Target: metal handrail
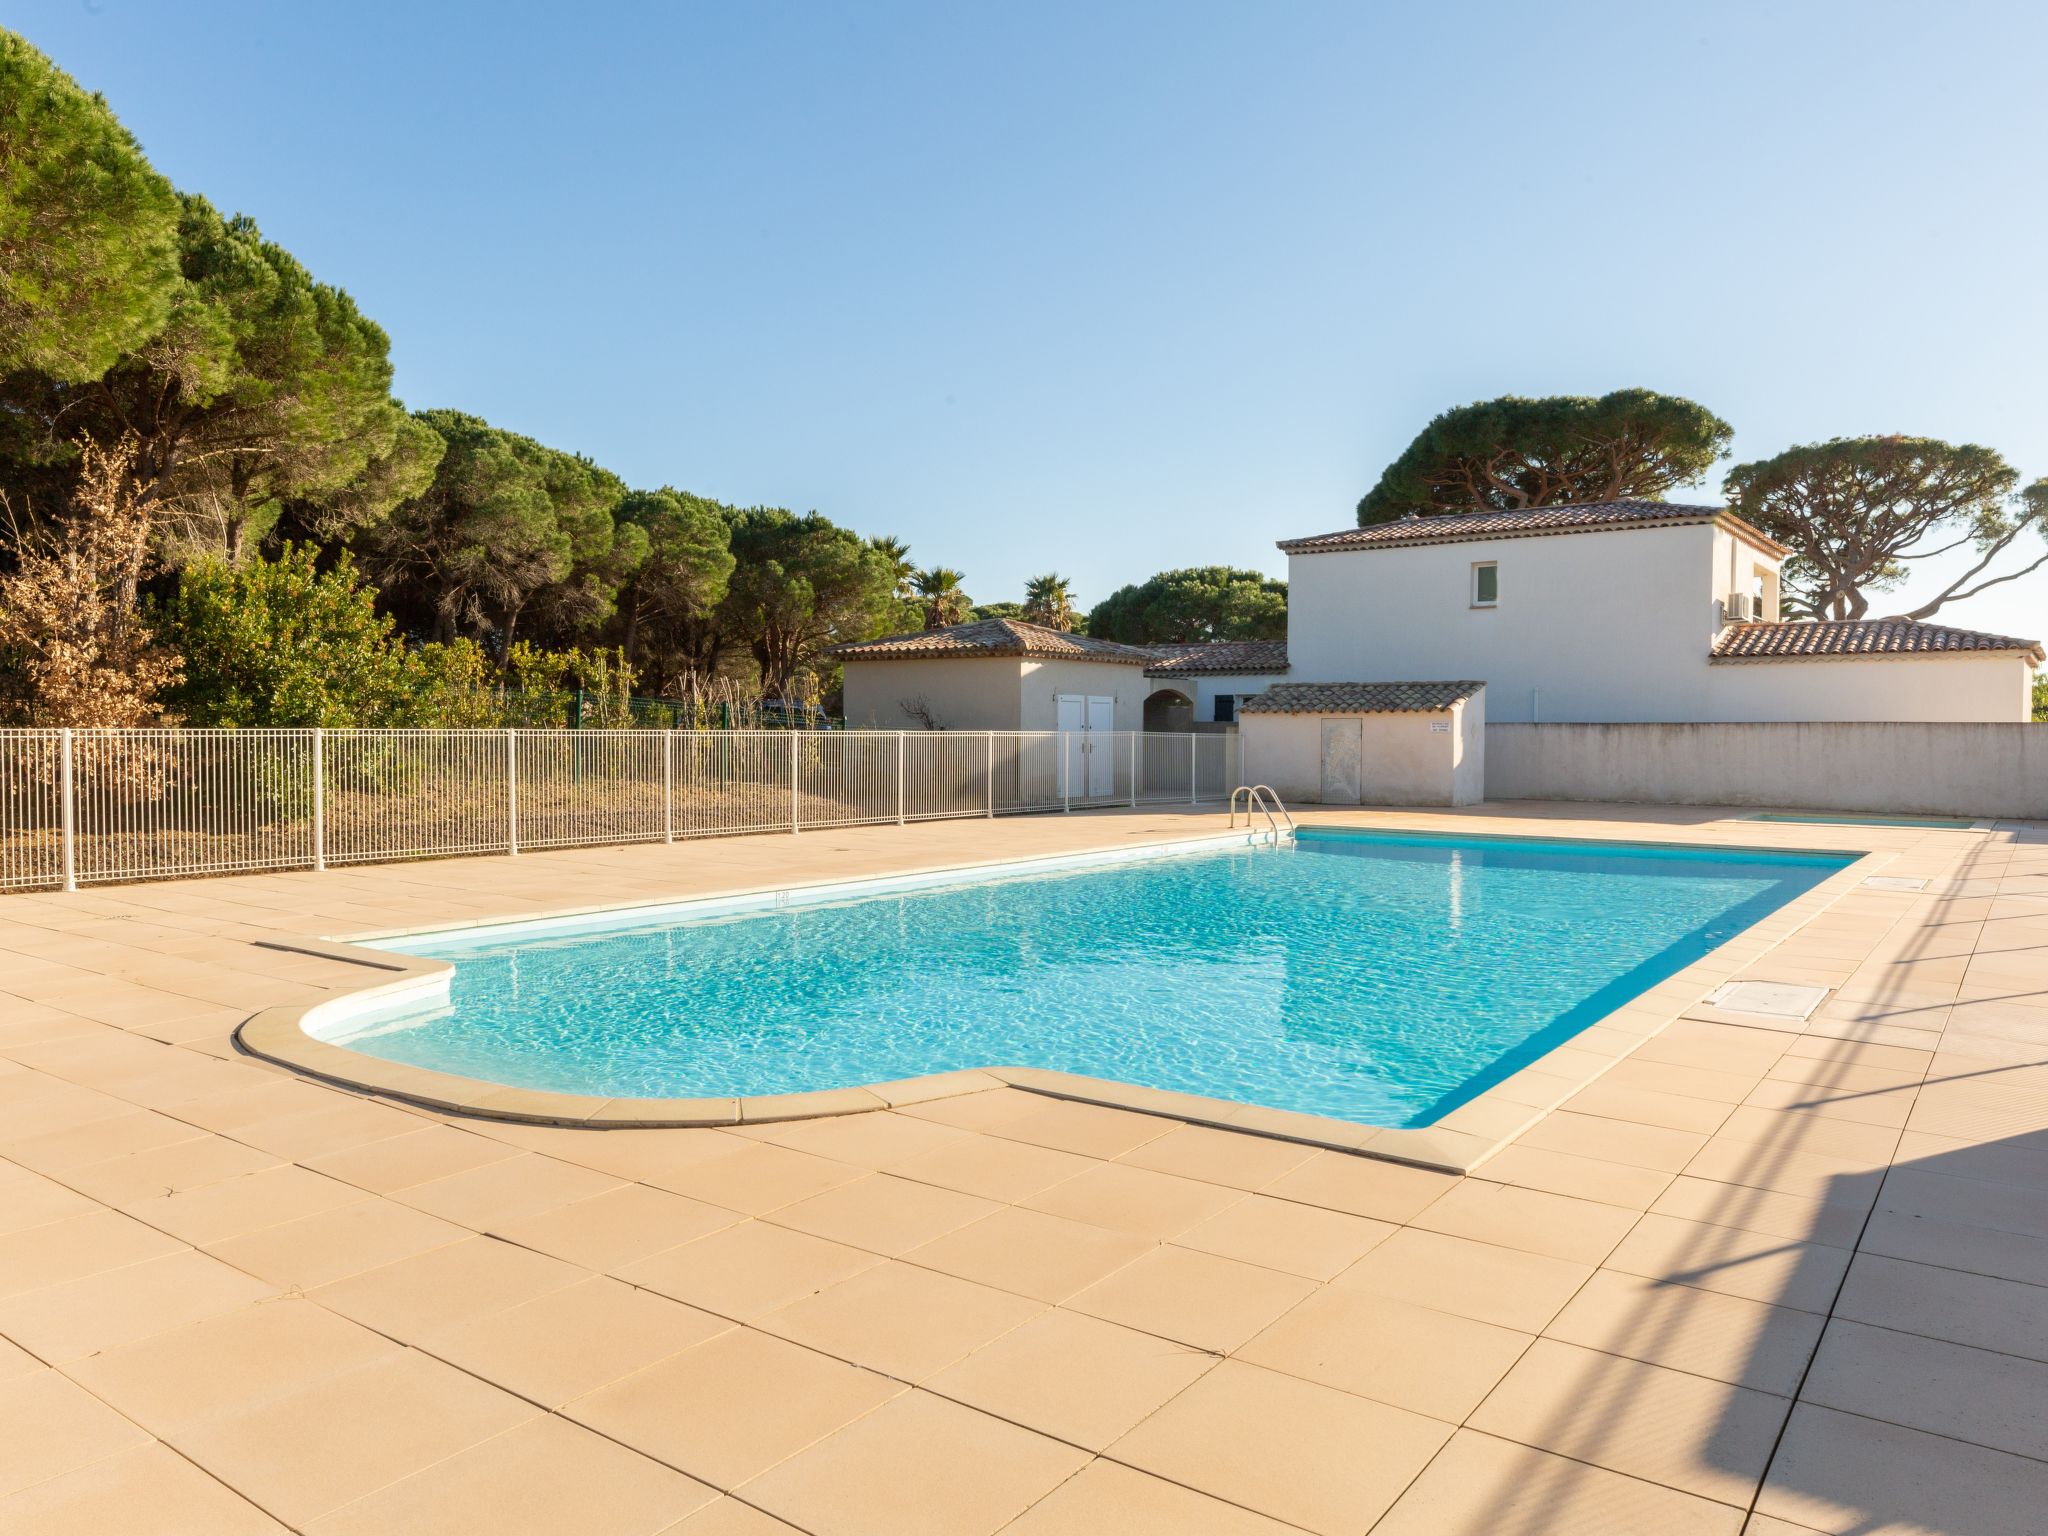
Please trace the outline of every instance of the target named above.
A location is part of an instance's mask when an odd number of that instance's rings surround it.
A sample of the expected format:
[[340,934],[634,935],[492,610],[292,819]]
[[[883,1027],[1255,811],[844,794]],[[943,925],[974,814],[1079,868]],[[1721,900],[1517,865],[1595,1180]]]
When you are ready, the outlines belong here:
[[1268,785],[1261,784],[1248,786],[1242,785],[1233,790],[1230,802],[1230,827],[1235,828],[1239,795],[1245,796],[1246,827],[1250,830],[1254,809],[1266,815],[1273,840],[1277,844],[1280,838],[1280,819],[1285,819],[1289,833],[1295,830],[1295,823],[1277,793]]

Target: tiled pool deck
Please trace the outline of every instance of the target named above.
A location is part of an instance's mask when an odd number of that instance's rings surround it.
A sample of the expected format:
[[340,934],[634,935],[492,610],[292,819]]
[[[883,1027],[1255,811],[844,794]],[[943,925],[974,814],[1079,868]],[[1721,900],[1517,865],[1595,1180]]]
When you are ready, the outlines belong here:
[[1803,1027],[1690,1008],[1672,1023],[1649,1018],[1603,1072],[1462,1177],[1005,1087],[837,1118],[693,1129],[582,1130],[471,1119],[366,1098],[236,1054],[231,1032],[252,1013],[360,986],[360,966],[261,942],[412,928],[1214,834],[1221,815],[1122,813],[959,822],[0,897],[0,1533],[666,1533],[682,1536],[1251,1536],[1289,1532],[1494,1536],[1925,1531],[2038,1536],[2048,1509],[2048,827],[1969,832],[1770,824],[1638,807],[1494,806],[1461,814],[1315,814],[1318,822],[1881,850],[1886,886],[1853,885],[1731,974],[1834,989]]

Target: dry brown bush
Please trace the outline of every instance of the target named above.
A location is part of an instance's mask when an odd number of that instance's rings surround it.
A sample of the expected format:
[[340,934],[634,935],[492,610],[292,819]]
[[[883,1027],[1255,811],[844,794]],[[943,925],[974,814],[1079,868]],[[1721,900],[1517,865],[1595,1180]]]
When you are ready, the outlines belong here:
[[81,444],[81,469],[71,509],[55,526],[26,536],[18,549],[16,570],[0,577],[0,649],[14,653],[29,687],[28,710],[34,723],[79,727],[137,727],[161,722],[157,693],[184,675],[178,654],[155,641],[136,604],[135,594],[152,569],[150,509],[134,497],[128,471],[135,453],[134,440],[125,438],[108,448],[89,441]]

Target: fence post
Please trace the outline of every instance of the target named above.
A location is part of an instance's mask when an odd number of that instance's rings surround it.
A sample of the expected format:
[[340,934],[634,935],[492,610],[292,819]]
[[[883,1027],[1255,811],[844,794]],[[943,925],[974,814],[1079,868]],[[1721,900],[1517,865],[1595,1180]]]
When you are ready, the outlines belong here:
[[790,762],[791,796],[790,808],[791,820],[790,829],[793,835],[800,832],[800,762],[801,732],[791,729],[789,733],[791,744]]
[[1060,775],[1063,798],[1063,811],[1071,813],[1071,758],[1070,745],[1072,733],[1064,730],[1059,733],[1061,744],[1061,771]]
[[314,728],[311,733],[311,766],[313,785],[312,814],[313,858],[315,871],[324,871],[326,867],[324,828],[324,795],[323,728]]
[[994,771],[995,767],[994,732],[990,731],[987,736],[987,795],[986,816],[992,819],[994,812]]
[[518,827],[518,785],[517,772],[516,731],[508,729],[505,733],[506,747],[508,824],[508,853],[516,856],[519,852]]
[[1140,733],[1133,731],[1130,736],[1130,780],[1129,803],[1132,808],[1136,808],[1138,801],[1139,739]]
[[673,749],[675,732],[671,728],[663,731],[664,839],[664,843],[673,843]]
[[75,809],[73,746],[73,730],[67,727],[60,730],[59,743],[60,814],[60,839],[63,889],[68,892],[76,891]]
[[1198,737],[1192,730],[1189,734],[1190,746],[1190,805],[1198,804],[1198,757],[1197,753]]
[[900,730],[896,733],[898,738],[897,785],[897,821],[900,827],[905,821],[906,732]]

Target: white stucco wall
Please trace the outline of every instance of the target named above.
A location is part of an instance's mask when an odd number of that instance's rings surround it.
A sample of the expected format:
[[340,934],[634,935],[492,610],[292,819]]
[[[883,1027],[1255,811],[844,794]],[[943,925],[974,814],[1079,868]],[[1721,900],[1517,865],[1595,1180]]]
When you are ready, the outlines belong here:
[[1322,727],[1325,720],[1359,721],[1362,735],[1361,803],[1369,805],[1460,805],[1478,803],[1485,794],[1485,717],[1482,696],[1446,711],[1352,715],[1250,713],[1239,725],[1245,781],[1270,785],[1288,805],[1322,803]]
[[2025,722],[2031,719],[2032,667],[2022,656],[1981,655],[1871,657],[1854,659],[1728,664],[1708,667],[1707,707],[1697,718],[1709,721],[1814,721]]
[[1220,693],[1241,697],[1259,693],[1276,683],[1288,680],[1291,674],[1283,673],[1229,674],[1158,677],[1149,679],[1150,691],[1170,689],[1183,693],[1193,701],[1195,721],[1205,724],[1215,722],[1215,699]]
[[2048,819],[2048,725],[2003,723],[1817,723],[1695,724],[1495,724],[1487,730],[1487,798],[1752,806],[1859,812]]
[[1142,666],[1065,660],[1047,661],[1028,659],[1023,663],[1020,728],[1024,730],[1057,730],[1056,696],[1066,694],[1114,699],[1114,730],[1142,730],[1143,701],[1157,686],[1145,678]]
[[[1485,680],[1489,716],[1495,722],[1717,721],[1774,720],[2022,721],[2028,717],[2027,668],[2013,656],[1868,659],[1710,667],[1708,659],[1727,594],[1752,590],[1761,571],[1768,605],[1775,602],[1776,557],[1715,525],[1692,525],[1295,556],[1290,557],[1289,681]],[[1497,564],[1500,601],[1491,609],[1470,602],[1473,564]]]
[[844,716],[854,728],[922,729],[923,722],[906,714],[903,703],[921,698],[930,709],[935,724],[946,730],[1019,730],[1024,662],[1014,657],[906,660],[848,660],[843,667]]

